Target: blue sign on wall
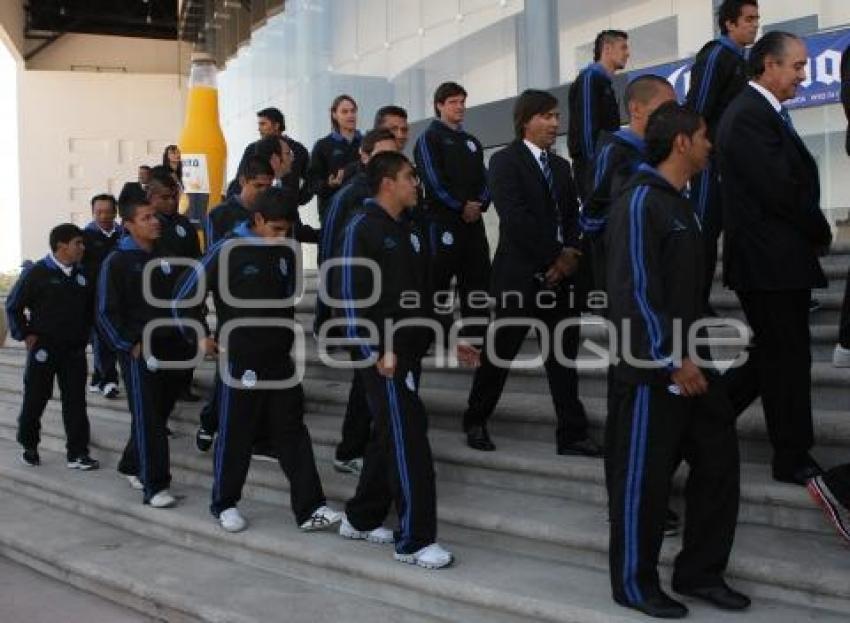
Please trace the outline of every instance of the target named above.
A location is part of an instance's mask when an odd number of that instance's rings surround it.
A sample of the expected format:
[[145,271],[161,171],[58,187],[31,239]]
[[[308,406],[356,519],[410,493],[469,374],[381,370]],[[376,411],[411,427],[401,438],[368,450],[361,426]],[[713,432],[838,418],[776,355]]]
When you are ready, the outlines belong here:
[[[841,77],[840,72],[840,62],[842,53],[850,44],[850,29],[836,31],[804,37],[809,56],[807,68],[807,80],[799,87],[797,97],[785,103],[788,108],[801,108],[817,106],[838,102],[840,98]],[[675,88],[679,101],[684,101],[690,85],[691,68],[694,58],[683,60],[627,72],[629,80],[648,74],[654,74],[666,78]]]

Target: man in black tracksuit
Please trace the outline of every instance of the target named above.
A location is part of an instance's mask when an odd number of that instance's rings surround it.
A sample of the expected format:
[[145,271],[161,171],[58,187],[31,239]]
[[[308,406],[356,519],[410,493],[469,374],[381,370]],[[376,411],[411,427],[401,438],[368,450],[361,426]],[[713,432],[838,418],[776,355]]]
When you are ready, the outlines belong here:
[[436,118],[418,138],[414,150],[416,165],[424,186],[429,225],[428,238],[434,257],[432,270],[433,286],[436,292],[450,294],[451,278],[456,277],[462,320],[470,320],[475,323],[461,330],[461,335],[483,336],[488,318],[488,314],[470,304],[470,294],[474,292],[488,292],[490,276],[490,251],[482,216],[489,206],[490,200],[482,145],[476,137],[464,131],[461,125],[464,118],[467,93],[461,85],[449,82],[440,85],[434,93],[434,107]]
[[[333,198],[327,212],[319,250],[319,265],[329,258],[338,257],[341,252],[342,233],[351,216],[363,207],[363,203],[370,195],[365,166],[373,155],[387,151],[398,151],[397,140],[390,130],[380,129],[370,131],[364,136],[361,148],[361,160],[350,179]],[[335,451],[334,466],[336,470],[346,473],[359,473],[371,431],[372,418],[360,377],[354,373],[342,427],[342,437]],[[317,300],[314,333],[321,336],[322,324],[332,317],[334,312],[320,296]]]
[[580,199],[585,200],[591,188],[590,166],[595,155],[598,135],[601,130],[612,132],[620,128],[620,110],[613,87],[612,78],[616,72],[625,68],[629,56],[628,35],[624,31],[608,30],[598,33],[594,43],[594,62],[583,69],[570,87],[568,97],[568,148]]
[[592,263],[594,290],[605,290],[605,259],[604,236],[610,205],[619,192],[621,186],[636,172],[639,165],[646,160],[644,136],[648,119],[652,112],[665,102],[675,100],[675,91],[665,79],[654,75],[645,75],[633,80],[626,89],[624,103],[629,114],[629,126],[611,133],[605,130],[600,132],[592,165],[593,177],[588,195],[582,207],[579,223],[582,233],[590,249],[589,253]]
[[274,171],[268,162],[254,156],[245,161],[238,179],[240,187],[239,193],[229,196],[225,201],[209,211],[204,221],[205,241],[208,249],[221,240],[234,229],[236,225],[249,219],[252,205],[258,195],[271,186],[274,180]]
[[98,468],[98,462],[88,456],[89,433],[90,429],[86,410],[85,391],[87,368],[85,350],[92,328],[93,289],[91,281],[79,263],[83,258],[84,246],[82,231],[73,224],[64,223],[51,230],[49,241],[51,252],[44,258],[35,263],[22,274],[9,294],[6,303],[8,324],[12,338],[26,343],[27,357],[24,375],[24,395],[18,422],[17,440],[23,447],[22,459],[25,464],[35,466],[41,464],[37,449],[40,439],[40,419],[53,391],[54,378],[58,377],[62,407],[62,416],[67,439],[67,468],[89,470]]
[[[417,182],[413,168],[403,155],[393,152],[374,155],[367,166],[370,192],[376,199],[367,201],[365,208],[351,218],[344,232],[341,259],[373,260],[380,267],[377,275],[361,266],[344,265],[334,273],[333,292],[345,302],[346,335],[352,341],[352,356],[361,364],[355,371],[360,376],[374,419],[374,428],[355,495],[346,505],[346,517],[340,529],[341,535],[351,538],[386,541],[381,526],[392,502],[398,511],[399,527],[395,535],[395,559],[429,568],[441,568],[451,563],[453,556],[436,543],[436,494],[433,461],[427,435],[427,416],[418,394],[418,380],[421,361],[429,340],[428,330],[414,323],[397,330],[387,324],[431,316],[427,271],[428,255],[422,235],[403,216],[404,211],[416,205],[418,199]],[[353,302],[369,298],[380,287],[379,301],[369,307],[357,308]]]
[[[177,329],[172,327],[156,329],[151,335],[148,345],[144,343],[145,326],[152,321],[171,318],[168,302],[172,298],[177,270],[168,261],[156,244],[162,228],[155,209],[149,203],[130,203],[121,206],[122,223],[129,233],[121,239],[116,250],[104,261],[99,278],[97,297],[97,317],[98,327],[113,349],[117,350],[127,392],[128,404],[132,418],[130,436],[117,470],[127,476],[132,486],[143,490],[143,501],[157,508],[172,506],[176,502],[167,490],[170,484],[169,452],[166,421],[184,385],[185,374],[182,370],[165,369],[160,362],[186,362],[195,354],[185,343]],[[147,289],[144,283],[144,271],[149,262],[151,266]],[[164,302],[157,306],[146,296],[146,288],[150,294]]]
[[[745,47],[753,44],[757,35],[759,26],[758,0],[725,0],[719,10],[720,37],[707,43],[700,51],[691,70],[690,88],[686,100],[687,105],[704,117],[708,127],[710,140],[714,141],[720,120],[727,107],[747,84]],[[704,299],[706,310],[710,311],[709,300],[716,265],[718,239],[722,229],[722,212],[720,200],[719,173],[715,159],[711,158],[707,168],[696,175],[690,184],[690,195],[701,223],[706,246],[705,265],[706,273]]]
[[[161,235],[156,241],[159,254],[165,257],[184,258],[195,260],[200,259],[202,254],[197,229],[187,216],[178,212],[178,204],[180,189],[177,183],[164,167],[154,167],[148,189],[148,200],[154,208],[161,227]],[[175,372],[175,382],[183,382],[177,399],[189,402],[198,402],[201,398],[190,391],[194,370],[191,368]],[[184,265],[175,266],[175,280],[188,270]],[[180,374],[183,381],[176,380]]]
[[[92,292],[96,290],[96,281],[102,264],[108,254],[113,250],[124,233],[122,227],[115,222],[117,215],[117,202],[112,195],[102,194],[92,198],[91,203],[93,219],[83,230],[85,252],[82,262],[88,278],[92,283]],[[105,341],[94,327],[91,338],[94,361],[94,368],[89,388],[90,392],[101,392],[108,398],[113,399],[118,397],[118,388],[117,357],[115,352],[106,346]],[[94,326],[94,317],[91,322]]]
[[[292,248],[276,243],[291,233],[298,214],[297,194],[290,190],[270,189],[257,196],[251,219],[238,225],[231,236],[212,247],[195,270],[187,274],[177,286],[173,309],[179,323],[185,312],[178,304],[209,291],[213,293],[219,321],[217,340],[206,338],[204,350],[209,354],[223,353],[220,369],[219,398],[220,428],[215,448],[213,489],[210,509],[227,531],[240,531],[247,524],[236,509],[249,468],[252,448],[258,430],[268,424],[269,440],[291,487],[291,505],[298,525],[307,530],[327,527],[340,520],[340,515],[327,508],[315,463],[310,435],[303,421],[303,391],[291,355],[294,336],[294,306],[299,267]],[[230,297],[225,298],[219,282],[224,276]],[[277,321],[291,326],[263,326],[259,323]],[[248,326],[235,326],[247,320]]]
[[734,412],[721,383],[717,383],[712,373],[699,369],[689,335],[702,314],[703,249],[698,219],[683,192],[690,177],[706,164],[711,146],[705,124],[695,112],[672,102],[660,106],[650,118],[646,136],[648,162],[627,183],[611,207],[607,229],[609,317],[619,334],[608,395],[606,481],[609,497],[610,535],[609,558],[613,597],[617,603],[659,618],[682,618],[688,609],[661,590],[657,569],[673,468],[683,456],[691,467],[686,488],[686,524],[682,550],[675,561],[673,587],[677,592],[698,597],[724,609],[744,609],[750,600],[726,586],[723,577],[733,542],[739,499],[739,462]]
[[[305,146],[285,133],[286,128],[285,119],[280,110],[274,107],[270,107],[257,112],[258,128],[261,139],[269,137],[279,137],[287,144],[293,155],[291,167],[280,179],[281,187],[290,189],[298,193],[299,201],[299,206],[307,204],[314,196],[308,185],[307,171],[309,164],[309,153]],[[227,187],[226,198],[239,195],[242,184],[238,177],[245,173],[245,166],[249,160],[255,156],[254,149],[255,143],[251,143],[245,148],[237,170],[237,176]]]

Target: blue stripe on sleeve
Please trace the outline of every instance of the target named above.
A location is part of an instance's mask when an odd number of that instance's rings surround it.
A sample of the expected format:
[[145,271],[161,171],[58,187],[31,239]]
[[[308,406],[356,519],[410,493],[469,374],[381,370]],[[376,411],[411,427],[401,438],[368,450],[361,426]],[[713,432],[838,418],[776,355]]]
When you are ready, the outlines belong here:
[[[344,309],[348,322],[346,334],[349,339],[356,340],[360,339],[357,333],[357,318],[356,309],[353,304],[353,295],[351,287],[352,271],[352,267],[350,263],[344,263],[342,267],[343,268],[342,283],[342,292],[344,300]],[[356,232],[358,226],[366,216],[362,213],[354,216],[346,227],[345,236],[343,246],[342,257],[346,260],[353,258],[353,245]],[[371,351],[366,344],[360,343],[361,355],[367,358],[371,355]]]
[[717,46],[711,53],[707,62],[706,69],[701,81],[699,89],[699,96],[697,99],[696,111],[701,114],[704,114],[705,107],[713,78],[717,59],[721,51],[721,47]]
[[416,148],[425,166],[425,174],[430,186],[435,192],[440,201],[451,208],[459,211],[462,207],[461,203],[450,195],[440,182],[438,177],[434,169],[430,153],[427,144],[426,135],[423,134],[416,143]]
[[115,350],[130,351],[133,345],[123,339],[118,331],[112,324],[106,313],[107,293],[107,284],[112,263],[117,255],[114,251],[107,257],[102,266],[98,281],[97,304],[97,323],[113,349]]
[[25,281],[28,277],[32,268],[28,268],[22,272],[8,296],[6,303],[6,313],[8,321],[10,334],[16,341],[23,341],[25,337],[24,332],[24,327],[19,324],[17,308],[20,303],[20,299]]

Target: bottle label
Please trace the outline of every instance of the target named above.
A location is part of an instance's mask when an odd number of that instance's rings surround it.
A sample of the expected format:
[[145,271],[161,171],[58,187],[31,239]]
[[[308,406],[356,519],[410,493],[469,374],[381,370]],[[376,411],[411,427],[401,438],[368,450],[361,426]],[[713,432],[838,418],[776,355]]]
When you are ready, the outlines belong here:
[[209,173],[206,154],[184,154],[182,157],[182,180],[185,193],[192,194],[209,194],[210,190]]

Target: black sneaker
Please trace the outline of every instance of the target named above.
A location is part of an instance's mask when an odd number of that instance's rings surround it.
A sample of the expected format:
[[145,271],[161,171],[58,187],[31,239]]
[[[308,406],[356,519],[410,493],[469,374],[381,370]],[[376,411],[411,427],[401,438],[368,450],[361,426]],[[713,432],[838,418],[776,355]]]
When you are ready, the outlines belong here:
[[83,471],[89,471],[99,469],[99,461],[96,460],[87,455],[83,455],[72,460],[68,459],[67,465],[68,469],[77,469]]
[[203,429],[205,428],[199,427],[196,433],[196,446],[200,452],[207,452],[211,448],[213,441],[214,434]]
[[24,464],[31,467],[40,466],[40,458],[38,453],[36,449],[24,449],[24,450],[21,456],[21,459]]

